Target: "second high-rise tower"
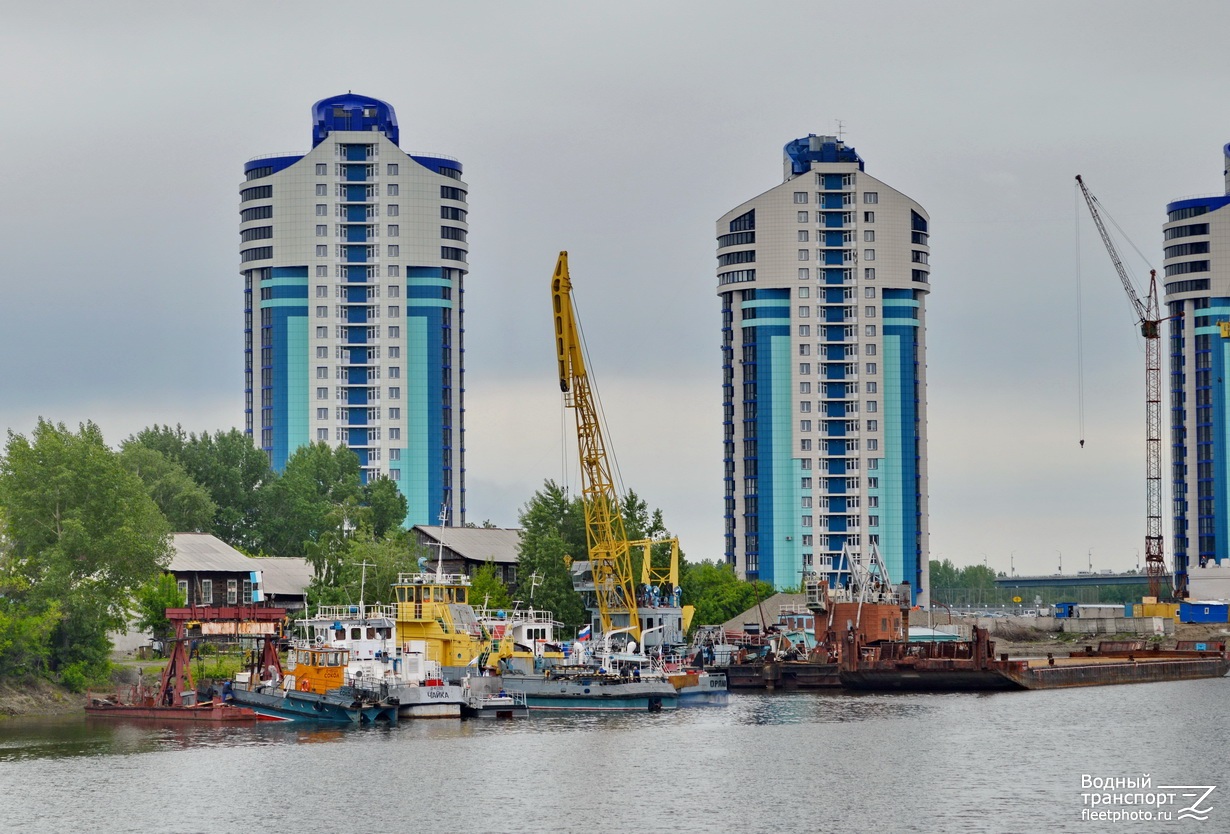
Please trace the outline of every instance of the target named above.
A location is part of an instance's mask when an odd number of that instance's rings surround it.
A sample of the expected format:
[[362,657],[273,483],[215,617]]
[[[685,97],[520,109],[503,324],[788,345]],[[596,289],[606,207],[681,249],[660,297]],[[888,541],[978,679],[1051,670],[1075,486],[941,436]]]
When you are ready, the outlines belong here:
[[925,382],[925,301],[930,289],[929,216],[917,202],[866,173],[859,154],[835,137],[811,135],[785,145],[785,181],[728,212],[717,223],[717,274],[722,323],[725,556],[741,576],[796,588],[806,572],[841,581],[847,569],[842,552],[861,557],[876,545],[894,582],[908,581],[924,602],[928,585]]

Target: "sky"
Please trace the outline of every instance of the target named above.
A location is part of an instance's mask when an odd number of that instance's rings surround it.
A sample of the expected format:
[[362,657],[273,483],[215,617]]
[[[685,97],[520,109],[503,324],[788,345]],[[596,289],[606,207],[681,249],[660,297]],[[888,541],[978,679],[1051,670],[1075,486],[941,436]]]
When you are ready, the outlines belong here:
[[[548,288],[558,251],[567,249],[579,314],[623,483],[661,511],[690,559],[722,558],[720,323],[715,274],[715,219],[782,180],[782,146],[800,136],[841,132],[872,174],[919,201],[931,215],[932,293],[927,302],[930,556],[1019,574],[1137,567],[1145,528],[1143,350],[1131,308],[1073,185],[1078,173],[1152,266],[1160,265],[1165,203],[1180,197],[1224,191],[1222,145],[1230,140],[1230,107],[1224,105],[1230,4],[1192,1],[1175,8],[1147,2],[813,2],[429,3],[372,1],[352,8],[334,2],[173,4],[71,2],[10,6],[0,32],[0,252],[0,428],[28,436],[39,416],[71,426],[93,419],[113,445],[146,426],[166,423],[204,432],[243,425],[242,290],[238,269],[238,188],[249,157],[309,149],[312,103],[349,90],[387,100],[398,112],[403,150],[459,157],[470,192],[470,269],[466,289],[467,520],[515,527],[519,509],[548,478],[576,486],[571,415],[564,414],[556,377]],[[1127,267],[1141,277],[1150,265],[1133,255]]]

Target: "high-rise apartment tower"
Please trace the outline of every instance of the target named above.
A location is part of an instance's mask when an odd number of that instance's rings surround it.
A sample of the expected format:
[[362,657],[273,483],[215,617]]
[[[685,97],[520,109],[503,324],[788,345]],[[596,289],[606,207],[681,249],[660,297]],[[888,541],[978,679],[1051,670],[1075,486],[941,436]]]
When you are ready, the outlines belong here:
[[1227,385],[1230,367],[1230,144],[1223,149],[1226,161],[1225,194],[1185,199],[1167,204],[1167,221],[1163,227],[1165,299],[1169,317],[1167,327],[1170,380],[1170,406],[1172,435],[1173,553],[1176,591],[1187,591],[1189,578],[1226,572],[1222,565],[1230,556],[1230,389]]
[[928,215],[917,202],[864,172],[864,161],[836,137],[811,135],[785,145],[784,182],[728,212],[717,222],[717,274],[722,323],[725,556],[740,575],[790,589],[808,572],[843,583],[849,569],[841,554],[862,558],[876,545],[894,582],[910,582],[916,599],[926,599],[928,579],[924,310],[930,284]]
[[463,375],[463,285],[467,270],[467,189],[458,160],[438,155],[408,154],[400,149],[396,113],[386,102],[349,93],[319,101],[313,106],[312,149],[305,154],[273,154],[249,160],[240,190],[240,258],[244,289],[246,430],[279,471],[296,448],[315,441],[346,445],[358,454],[365,482],[378,477],[392,478],[409,502],[406,524],[437,523],[443,507],[451,525],[464,522]]

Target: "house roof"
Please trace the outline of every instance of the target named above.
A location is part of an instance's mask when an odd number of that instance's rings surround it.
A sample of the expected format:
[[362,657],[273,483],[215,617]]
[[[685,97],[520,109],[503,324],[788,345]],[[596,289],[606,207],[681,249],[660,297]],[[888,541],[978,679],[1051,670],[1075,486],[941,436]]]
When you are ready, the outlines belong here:
[[224,572],[239,572],[255,570],[252,559],[211,534],[191,533],[173,533],[173,555],[168,569],[173,572],[205,571]]
[[306,559],[293,557],[249,557],[212,535],[196,533],[174,533],[173,538],[173,555],[168,570],[175,573],[196,572],[226,572],[245,573],[259,570],[262,574],[262,585],[265,593],[294,596],[302,594],[313,578],[313,571]]
[[445,547],[466,560],[482,563],[490,561],[499,564],[513,564],[517,563],[521,530],[516,528],[451,527],[416,525],[414,529],[431,544],[438,543],[442,540]]
[[302,595],[313,579],[314,573],[313,569],[306,559],[298,557],[261,557],[250,560],[254,569],[262,571],[262,585],[266,594],[297,596]]

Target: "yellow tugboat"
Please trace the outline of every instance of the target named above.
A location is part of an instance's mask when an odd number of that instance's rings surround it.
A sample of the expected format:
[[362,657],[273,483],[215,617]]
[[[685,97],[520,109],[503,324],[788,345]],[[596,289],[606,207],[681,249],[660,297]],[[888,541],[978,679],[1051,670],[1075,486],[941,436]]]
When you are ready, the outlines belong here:
[[411,641],[421,641],[426,647],[426,659],[439,663],[446,679],[459,681],[465,674],[478,675],[493,672],[497,667],[503,641],[492,636],[482,625],[468,601],[469,578],[461,574],[447,574],[436,572],[401,573],[395,585],[397,638],[403,646]]

